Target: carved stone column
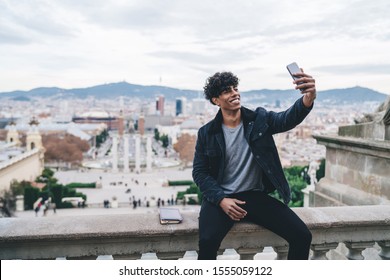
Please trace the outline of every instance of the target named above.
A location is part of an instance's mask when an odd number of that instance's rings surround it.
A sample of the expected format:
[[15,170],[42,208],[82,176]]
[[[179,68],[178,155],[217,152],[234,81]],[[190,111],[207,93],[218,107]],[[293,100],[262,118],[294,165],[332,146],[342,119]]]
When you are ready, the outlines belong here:
[[94,255],[92,256],[87,256],[71,257],[66,257],[67,260],[96,260],[98,256]]
[[129,173],[129,139],[128,135],[124,135],[123,137],[124,145],[124,151],[123,164],[124,168],[123,172],[125,173]]
[[378,244],[381,248],[381,250],[379,254],[380,257],[385,260],[390,260],[390,240],[386,240],[388,241],[382,241],[378,242]]
[[260,248],[240,248],[236,250],[237,252],[240,256],[240,260],[253,260],[255,255],[258,253],[261,253],[264,249],[264,247]]
[[147,137],[146,148],[147,153],[146,158],[146,168],[147,172],[151,172],[152,170],[152,141],[151,136],[149,136]]
[[113,136],[112,141],[112,147],[111,151],[112,155],[112,172],[118,172],[118,140],[117,136]]
[[157,252],[156,255],[158,259],[165,260],[176,260],[183,257],[185,253],[185,251],[181,252]]
[[289,247],[288,245],[283,245],[285,246],[273,246],[274,251],[278,254],[277,255],[276,260],[286,260],[287,258]]
[[362,254],[362,251],[369,247],[371,247],[376,243],[372,241],[369,242],[344,242],[349,251],[347,255],[345,256],[350,260],[364,260],[364,258]]
[[140,173],[141,157],[140,159],[141,155],[140,156],[141,144],[140,137],[141,136],[137,135],[135,137],[135,171],[136,173]]
[[327,256],[326,258],[326,253],[333,249],[336,249],[338,245],[338,243],[324,243],[322,244],[313,244],[311,245],[311,249],[313,252],[313,254],[311,258],[309,259],[316,260],[328,260]]
[[136,260],[141,258],[142,254],[138,253],[134,253],[136,254],[131,254],[117,255],[113,255],[114,260]]

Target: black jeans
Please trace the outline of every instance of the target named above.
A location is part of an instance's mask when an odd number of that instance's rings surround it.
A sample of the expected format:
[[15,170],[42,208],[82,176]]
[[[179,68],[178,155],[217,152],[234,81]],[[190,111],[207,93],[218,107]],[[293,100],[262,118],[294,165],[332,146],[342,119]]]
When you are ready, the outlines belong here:
[[[304,222],[286,205],[274,198],[264,193],[260,192],[249,191],[231,195],[230,197],[245,201],[247,203],[239,206],[248,211],[244,221],[249,221],[262,226],[275,233],[286,240],[289,244],[288,259],[295,259],[297,260],[308,259],[312,237],[311,233]],[[199,249],[198,260],[215,260],[217,255],[218,250],[222,241],[235,222],[223,212],[221,207],[204,200],[201,207],[199,222]]]

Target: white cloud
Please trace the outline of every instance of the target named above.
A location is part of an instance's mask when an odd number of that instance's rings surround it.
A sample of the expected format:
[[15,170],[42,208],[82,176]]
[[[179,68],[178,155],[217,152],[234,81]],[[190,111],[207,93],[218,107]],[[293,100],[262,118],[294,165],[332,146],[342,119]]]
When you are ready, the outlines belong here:
[[123,80],[141,84],[158,84],[161,76],[163,85],[188,89],[201,89],[206,78],[214,72],[226,70],[233,71],[241,78],[241,90],[264,88],[291,88],[291,81],[285,69],[286,64],[296,60],[307,72],[314,74],[321,89],[359,85],[390,93],[390,81],[386,76],[390,63],[390,58],[387,54],[390,47],[390,3],[386,0],[366,1],[354,0],[332,1],[242,1],[224,0],[208,1],[204,0],[192,1],[175,0],[167,1],[148,1],[58,0],[20,1],[2,0],[0,7],[0,91],[27,89],[39,86],[79,87]]

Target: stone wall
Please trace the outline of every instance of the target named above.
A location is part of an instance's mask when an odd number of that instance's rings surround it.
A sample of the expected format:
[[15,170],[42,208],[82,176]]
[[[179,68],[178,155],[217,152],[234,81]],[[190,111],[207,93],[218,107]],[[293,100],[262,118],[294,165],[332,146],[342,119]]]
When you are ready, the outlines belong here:
[[390,142],[385,140],[377,140],[366,138],[359,138],[347,136],[331,135],[333,136],[316,135],[314,137],[318,143],[326,146],[326,160],[325,177],[317,184],[310,201],[312,206],[356,205],[379,204],[390,204]]

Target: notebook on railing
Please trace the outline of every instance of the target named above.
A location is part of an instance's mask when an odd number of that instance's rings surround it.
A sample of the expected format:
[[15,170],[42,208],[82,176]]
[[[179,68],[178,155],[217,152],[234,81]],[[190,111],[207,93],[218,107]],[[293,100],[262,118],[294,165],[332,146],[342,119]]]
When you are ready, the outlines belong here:
[[183,219],[178,208],[160,208],[160,223],[163,224],[176,224],[181,223]]

